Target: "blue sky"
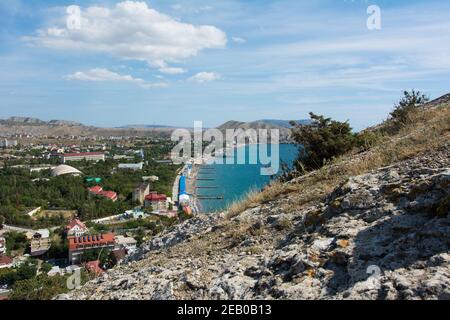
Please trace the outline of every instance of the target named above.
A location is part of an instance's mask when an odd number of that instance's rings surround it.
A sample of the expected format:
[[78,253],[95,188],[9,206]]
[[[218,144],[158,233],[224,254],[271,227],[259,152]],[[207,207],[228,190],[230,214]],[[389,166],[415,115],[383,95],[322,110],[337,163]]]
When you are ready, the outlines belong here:
[[[294,119],[307,118],[310,111],[350,122],[356,130],[375,124],[384,119],[404,89],[420,89],[435,98],[450,91],[450,3],[446,1],[375,1],[327,0],[317,1],[157,0],[144,2],[99,0],[77,1],[42,0],[38,1],[0,0],[0,119],[15,115],[38,117],[45,120],[66,119],[101,126],[118,126],[126,124],[163,124],[181,126],[191,126],[194,120],[202,120],[207,127],[216,126],[228,120],[250,121],[263,118]],[[368,5],[377,4],[381,10],[381,30],[369,30],[366,25]],[[81,19],[80,29],[68,29],[66,7],[70,5],[80,6]]]

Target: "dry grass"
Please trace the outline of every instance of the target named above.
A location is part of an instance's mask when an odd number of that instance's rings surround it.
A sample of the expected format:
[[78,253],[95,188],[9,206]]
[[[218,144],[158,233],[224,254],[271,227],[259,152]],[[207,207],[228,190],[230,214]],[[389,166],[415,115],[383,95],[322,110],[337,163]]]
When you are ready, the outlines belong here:
[[318,201],[352,176],[360,175],[379,168],[391,165],[397,162],[434,150],[450,142],[450,105],[445,105],[418,112],[412,115],[410,123],[404,126],[394,135],[376,133],[378,137],[369,150],[359,154],[355,151],[349,154],[342,156],[320,169],[286,183],[275,182],[266,187],[262,192],[251,191],[246,197],[232,204],[228,209],[227,217],[232,218],[246,210],[295,192],[296,196],[284,207],[287,212],[297,210],[301,207],[314,201]]

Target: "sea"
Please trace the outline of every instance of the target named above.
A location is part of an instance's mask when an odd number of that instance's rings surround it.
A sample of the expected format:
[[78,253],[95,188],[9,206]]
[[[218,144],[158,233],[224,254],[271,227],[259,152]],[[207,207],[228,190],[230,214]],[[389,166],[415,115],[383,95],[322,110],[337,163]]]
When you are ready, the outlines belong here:
[[[261,164],[258,157],[257,164],[253,164],[249,155],[253,152],[259,153],[261,145],[255,144],[235,148],[235,157],[238,151],[245,151],[245,164],[207,164],[202,166],[199,170],[196,183],[197,188],[197,194],[198,198],[205,197],[210,197],[214,199],[198,199],[199,209],[202,213],[212,213],[222,211],[228,207],[231,203],[244,197],[252,190],[260,190],[274,179],[282,173],[281,168],[281,162],[291,167],[298,155],[299,147],[293,144],[282,144],[278,145],[280,158],[280,169],[278,173],[273,175],[261,175],[261,168],[267,168],[267,166]],[[269,156],[272,154],[273,147],[269,144],[266,149]],[[223,162],[228,161],[223,155]]]

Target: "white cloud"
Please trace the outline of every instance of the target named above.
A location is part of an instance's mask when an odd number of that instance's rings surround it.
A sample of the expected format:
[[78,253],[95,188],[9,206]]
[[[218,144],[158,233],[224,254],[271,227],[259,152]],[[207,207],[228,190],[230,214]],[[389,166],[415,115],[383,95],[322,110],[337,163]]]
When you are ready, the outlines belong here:
[[114,72],[107,69],[99,68],[94,68],[96,69],[91,69],[85,72],[79,71],[69,75],[65,78],[68,80],[77,81],[87,81],[102,82],[106,81],[113,82],[127,82],[136,84],[143,88],[162,87],[167,86],[167,83],[149,83],[140,78],[135,78],[129,75],[122,75]]
[[59,24],[46,29],[40,29],[35,36],[24,38],[30,43],[50,48],[65,50],[73,50],[107,53],[123,59],[145,61],[152,65],[164,63],[159,67],[161,72],[170,73],[183,73],[185,69],[168,67],[166,63],[177,63],[194,56],[203,49],[221,48],[226,47],[227,37],[223,31],[211,25],[194,25],[180,22],[169,16],[150,8],[145,2],[130,1],[118,2],[114,8],[93,6],[81,10],[81,29],[66,28],[65,15]]
[[246,43],[246,39],[239,37],[233,37],[231,38],[233,42],[242,44],[245,43]]
[[150,64],[153,66],[158,68],[158,70],[162,73],[175,75],[173,74],[182,74],[187,72],[188,71],[183,68],[175,67],[169,67],[165,61],[161,60],[157,60]]
[[219,80],[221,77],[221,75],[217,73],[213,72],[200,72],[189,78],[188,81],[200,83],[213,82],[211,81]]

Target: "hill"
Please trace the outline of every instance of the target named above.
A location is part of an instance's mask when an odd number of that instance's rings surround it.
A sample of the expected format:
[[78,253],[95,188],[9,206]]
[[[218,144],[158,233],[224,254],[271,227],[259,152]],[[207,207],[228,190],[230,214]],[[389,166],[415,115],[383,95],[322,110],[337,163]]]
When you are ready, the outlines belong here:
[[447,98],[431,102],[413,116],[410,123],[394,134],[384,136],[364,152],[354,150],[318,170],[285,183],[274,182],[262,192],[250,194],[248,198],[232,206],[227,212],[211,215],[200,215],[164,232],[147,243],[132,257],[103,276],[66,295],[59,296],[58,299],[450,299],[450,102]]
[[280,142],[290,142],[290,136],[291,132],[290,127],[286,127],[286,123],[282,120],[262,120],[250,122],[245,122],[230,120],[216,128],[223,132],[227,130],[235,130],[240,129],[245,130],[252,129],[256,130],[263,129],[270,130],[272,129],[279,130],[280,138]]
[[11,117],[4,120],[0,120],[0,136],[21,135],[29,135],[37,137],[42,136],[97,136],[101,137],[120,136],[136,136],[145,137],[143,136],[170,138],[171,133],[174,128],[167,126],[129,126],[118,128],[104,128],[92,126],[88,126],[78,122],[63,120],[56,120],[44,121],[36,118],[26,117]]

